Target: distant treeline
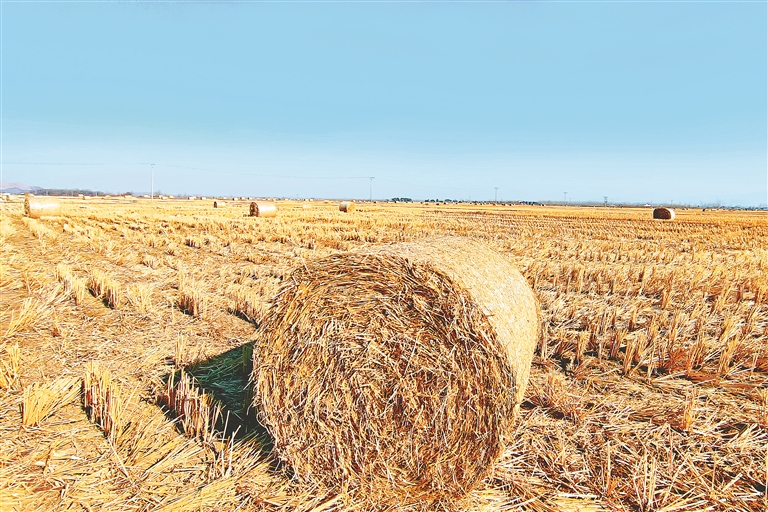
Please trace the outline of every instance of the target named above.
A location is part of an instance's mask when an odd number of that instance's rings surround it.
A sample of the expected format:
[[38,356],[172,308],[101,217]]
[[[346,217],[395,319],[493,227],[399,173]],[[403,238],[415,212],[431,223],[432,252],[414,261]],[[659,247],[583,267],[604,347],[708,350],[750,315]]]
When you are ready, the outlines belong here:
[[36,195],[68,196],[73,196],[84,195],[91,196],[102,195],[100,196],[106,195],[104,192],[88,190],[86,189],[66,189],[44,188],[39,189],[35,189],[31,192]]

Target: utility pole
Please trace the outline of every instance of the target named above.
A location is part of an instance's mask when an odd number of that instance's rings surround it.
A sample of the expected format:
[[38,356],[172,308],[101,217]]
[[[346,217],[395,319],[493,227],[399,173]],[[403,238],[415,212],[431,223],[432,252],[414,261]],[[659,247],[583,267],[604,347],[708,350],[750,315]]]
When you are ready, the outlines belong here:
[[494,186],[495,190],[494,202],[497,202],[497,196],[498,188],[500,187],[495,187]]
[[372,202],[372,183],[375,177],[369,177],[370,182],[369,187],[369,202]]
[[604,207],[607,207],[608,205],[608,197],[606,196],[604,196]]
[[153,162],[151,165],[151,200],[155,199],[154,198],[154,168],[155,164]]
[[567,192],[564,192],[564,204],[567,205]]

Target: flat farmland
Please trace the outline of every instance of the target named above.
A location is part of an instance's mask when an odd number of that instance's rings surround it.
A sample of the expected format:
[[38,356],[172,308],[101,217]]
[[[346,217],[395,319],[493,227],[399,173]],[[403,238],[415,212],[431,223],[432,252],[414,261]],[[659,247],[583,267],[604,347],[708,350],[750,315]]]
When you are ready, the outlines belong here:
[[248,217],[249,201],[230,201],[215,209],[212,200],[64,199],[61,217],[26,219],[20,201],[0,203],[0,510],[357,510],[364,508],[352,494],[332,494],[298,484],[273,453],[269,434],[255,421],[249,390],[252,347],[272,298],[293,269],[320,257],[377,244],[420,240],[437,235],[469,236],[497,250],[524,274],[541,307],[541,330],[526,396],[503,454],[483,483],[466,500],[444,507],[466,510],[767,510],[768,498],[768,214],[761,212],[678,210],[675,221],[652,220],[649,208],[601,208],[362,203],[351,213],[340,212],[336,202],[278,201],[276,218]]

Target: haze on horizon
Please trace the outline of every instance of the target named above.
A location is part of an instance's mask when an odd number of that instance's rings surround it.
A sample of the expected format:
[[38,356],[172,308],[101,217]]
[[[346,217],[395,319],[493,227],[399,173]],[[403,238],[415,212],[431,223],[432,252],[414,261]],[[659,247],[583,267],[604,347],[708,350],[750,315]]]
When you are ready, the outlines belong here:
[[2,180],[44,187],[149,192],[151,163],[155,163],[154,189],[173,194],[368,198],[371,176],[374,198],[404,197],[491,200],[496,192],[502,200],[553,201],[602,202],[604,196],[617,203],[675,203],[756,206],[768,203],[767,3],[761,2],[306,2],[300,3],[2,2]]

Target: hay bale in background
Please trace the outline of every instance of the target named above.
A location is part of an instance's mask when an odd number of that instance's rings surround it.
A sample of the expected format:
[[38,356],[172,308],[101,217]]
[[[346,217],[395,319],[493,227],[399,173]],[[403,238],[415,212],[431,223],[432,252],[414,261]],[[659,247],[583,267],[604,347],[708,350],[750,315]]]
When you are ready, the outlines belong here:
[[339,207],[339,211],[348,213],[354,211],[355,207],[355,204],[351,201],[344,201],[340,203]]
[[277,212],[276,204],[268,202],[250,202],[250,216],[255,217],[275,217]]
[[670,220],[674,220],[675,216],[675,213],[673,209],[664,207],[658,207],[653,210],[653,218],[655,219]]
[[277,455],[291,466],[298,480],[340,492],[351,491],[379,506],[458,500],[479,483],[502,451],[502,441],[523,397],[538,336],[539,321],[537,301],[524,278],[500,254],[470,239],[445,237],[333,255],[298,267],[284,283],[264,321],[254,355],[254,395],[260,419],[273,436]]
[[61,205],[58,198],[48,197],[37,197],[30,195],[25,195],[24,206],[24,215],[25,215],[31,218],[39,218],[43,216],[61,216]]
[[226,202],[222,201],[214,201],[213,206],[215,208],[221,208],[226,207]]

